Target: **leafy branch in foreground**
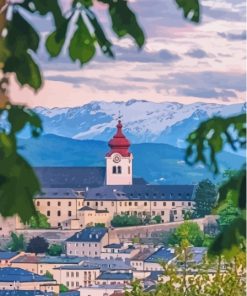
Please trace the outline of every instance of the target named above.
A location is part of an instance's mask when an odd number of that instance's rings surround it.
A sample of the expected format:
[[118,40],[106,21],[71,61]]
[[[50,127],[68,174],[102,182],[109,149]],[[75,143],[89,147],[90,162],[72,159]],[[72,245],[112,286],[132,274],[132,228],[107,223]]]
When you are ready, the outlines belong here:
[[[231,147],[233,151],[246,148],[246,115],[242,114],[238,115],[226,118],[215,117],[200,124],[199,128],[190,134],[187,139],[188,145],[186,152],[186,161],[192,165],[200,162],[209,167],[215,174],[219,173],[219,167],[216,155],[222,151],[226,147]],[[240,169],[238,173],[230,175],[227,181],[222,184],[219,189],[218,207],[227,202],[227,199],[231,199],[236,207],[238,207],[240,211],[240,215],[234,219],[231,223],[224,228],[216,238],[209,250],[210,254],[219,254],[227,251],[228,253],[233,255],[236,248],[245,248],[244,238],[246,237],[246,175],[245,164],[244,167]]]

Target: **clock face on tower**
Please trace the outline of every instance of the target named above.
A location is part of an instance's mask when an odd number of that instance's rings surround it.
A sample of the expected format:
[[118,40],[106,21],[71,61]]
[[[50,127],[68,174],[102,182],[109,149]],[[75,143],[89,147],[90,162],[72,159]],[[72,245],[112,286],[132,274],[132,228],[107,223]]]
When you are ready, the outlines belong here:
[[115,154],[117,155],[114,155],[113,160],[115,163],[119,163],[121,160],[121,156],[119,154]]

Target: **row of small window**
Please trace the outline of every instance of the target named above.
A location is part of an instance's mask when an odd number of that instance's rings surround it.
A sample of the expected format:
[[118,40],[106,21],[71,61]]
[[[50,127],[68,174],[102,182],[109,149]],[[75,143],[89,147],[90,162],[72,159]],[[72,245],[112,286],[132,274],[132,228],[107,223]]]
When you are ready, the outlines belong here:
[[[71,272],[66,272],[66,277],[75,277],[73,276],[78,277],[80,276],[80,273],[78,272],[73,272],[69,273]],[[84,271],[84,277],[87,277],[87,275],[90,279],[92,275],[91,272],[91,271]],[[95,275],[96,277],[96,274]]]
[[[138,206],[138,202],[123,202],[125,203],[119,202],[119,206],[123,206],[122,205],[126,206],[130,206],[135,205],[133,206]],[[95,205],[96,207],[100,205],[103,206],[103,202],[95,202]],[[153,206],[157,206],[157,202],[152,202]],[[144,202],[144,206],[148,206],[148,202]],[[113,206],[115,206],[115,202],[114,201],[110,204]],[[172,206],[176,206],[176,203],[174,202],[172,202]],[[165,206],[168,204],[165,202],[163,202],[163,206]],[[90,202],[87,202],[87,206],[90,206]],[[182,202],[182,206],[185,206],[185,202]],[[191,206],[191,202],[188,202],[188,206]]]
[[[79,287],[80,286],[79,282],[66,282],[66,286],[69,287]],[[91,281],[87,281],[89,282],[84,282],[84,286],[91,285]]]
[[[84,248],[85,244],[84,243],[80,243],[79,245],[79,243],[75,243],[76,244],[73,243],[70,243],[69,245],[73,246],[73,244],[74,244],[75,248],[76,247],[80,246],[79,247],[83,246]],[[93,244],[90,243],[85,245],[88,247],[92,247],[91,246],[97,247],[99,245],[97,243]]]
[[[48,210],[46,214],[46,216],[50,217],[51,213],[52,212]],[[61,216],[61,212],[59,209],[57,212],[57,216]],[[72,211],[68,211],[68,216],[71,217],[72,215]]]
[[112,169],[112,173],[115,174],[122,174],[122,167],[120,166],[113,166]]
[[[36,205],[39,206],[40,206],[40,201],[37,201]],[[47,203],[47,206],[50,206],[51,204],[49,200]],[[68,204],[68,206],[71,206],[72,204],[73,203],[69,201]],[[57,206],[61,206],[61,202],[57,202]],[[80,206],[80,203],[78,203],[78,206]],[[65,206],[64,203],[63,206]]]
[[97,251],[93,252],[91,253],[91,251],[87,252],[82,251],[80,252],[75,250],[75,251],[72,252],[71,250],[69,253],[71,255],[84,255],[89,256],[93,255],[93,253],[94,253],[95,256],[98,256],[98,252]]

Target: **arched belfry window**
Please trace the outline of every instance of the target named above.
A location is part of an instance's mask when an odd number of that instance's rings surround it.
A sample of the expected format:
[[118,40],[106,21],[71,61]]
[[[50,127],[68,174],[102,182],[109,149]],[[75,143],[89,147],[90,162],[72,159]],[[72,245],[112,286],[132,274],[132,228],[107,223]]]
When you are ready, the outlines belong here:
[[112,168],[112,173],[115,174],[117,173],[117,168],[118,167],[114,166]]
[[122,173],[122,169],[121,166],[118,166],[118,174],[121,174]]

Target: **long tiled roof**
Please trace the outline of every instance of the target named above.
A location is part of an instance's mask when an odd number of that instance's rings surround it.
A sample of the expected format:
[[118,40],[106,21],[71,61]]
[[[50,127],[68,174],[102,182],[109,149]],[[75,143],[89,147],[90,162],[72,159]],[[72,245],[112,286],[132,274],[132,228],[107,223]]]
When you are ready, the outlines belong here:
[[45,282],[49,282],[53,281],[51,279],[44,276],[39,275],[20,268],[6,267],[2,268],[0,268],[0,282]]
[[0,290],[0,296],[54,296],[54,293],[52,292],[43,292],[39,290]]
[[56,264],[77,264],[81,262],[82,261],[82,257],[70,256],[39,256],[27,255],[23,255],[18,257],[11,262],[16,263],[37,263]]
[[42,199],[48,199],[46,198],[53,199],[69,199],[82,198],[81,196],[77,195],[73,189],[69,188],[42,188],[42,189],[41,193],[36,196],[35,198]]
[[75,234],[66,240],[66,241],[71,242],[100,242],[101,240],[107,232],[107,228],[101,227],[88,227],[79,232],[75,233]]
[[95,187],[103,185],[105,180],[105,167],[35,167],[35,171],[39,178],[42,187],[53,188],[76,188]]
[[98,277],[97,279],[100,280],[132,280],[133,278],[133,273],[127,272],[102,272]]
[[114,185],[103,186],[96,188],[89,188],[89,190],[85,192],[85,199],[88,200],[150,200],[179,201],[190,201],[194,199],[195,185],[120,185],[112,186]]

